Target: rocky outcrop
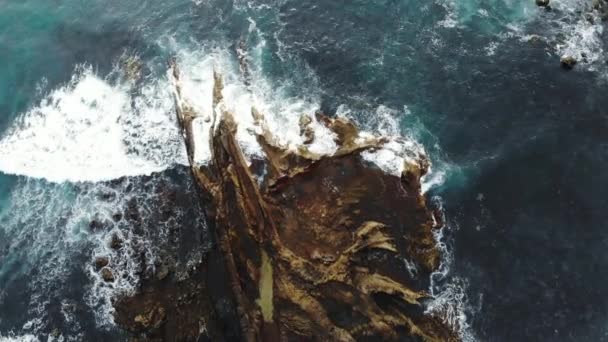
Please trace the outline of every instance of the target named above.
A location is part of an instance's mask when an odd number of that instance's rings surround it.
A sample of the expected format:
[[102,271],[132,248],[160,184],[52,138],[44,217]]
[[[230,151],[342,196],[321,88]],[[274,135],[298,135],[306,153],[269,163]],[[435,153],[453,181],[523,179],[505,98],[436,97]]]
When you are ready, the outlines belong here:
[[199,165],[193,158],[198,141],[192,123],[200,116],[182,96],[177,66],[173,63],[172,70],[177,115],[188,153],[192,174],[200,188],[215,246],[203,264],[193,270],[189,276],[179,280],[164,276],[146,280],[140,294],[117,301],[116,322],[143,340],[234,340],[255,341],[322,340],[338,341],[379,340],[457,341],[458,337],[454,330],[437,317],[425,313],[424,301],[428,299],[429,276],[439,266],[440,256],[433,233],[438,226],[421,193],[420,179],[428,170],[428,161],[423,158],[404,163],[401,176],[387,173],[361,156],[383,149],[388,139],[361,134],[356,126],[347,120],[317,113],[315,120],[333,132],[337,149],[329,154],[313,153],[308,147],[315,139],[311,117],[303,117],[299,122],[303,144],[294,149],[281,146],[266,126],[263,114],[252,108],[251,112],[258,129],[257,140],[263,151],[263,158],[245,155],[236,136],[238,124],[223,103],[221,75],[216,74],[213,95],[214,114],[208,125],[210,140],[211,162]]

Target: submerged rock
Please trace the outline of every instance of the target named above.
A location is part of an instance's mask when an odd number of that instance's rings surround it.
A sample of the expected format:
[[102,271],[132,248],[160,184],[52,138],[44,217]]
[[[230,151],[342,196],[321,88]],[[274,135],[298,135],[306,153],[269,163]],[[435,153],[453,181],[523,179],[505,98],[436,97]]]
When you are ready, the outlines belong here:
[[122,247],[123,243],[122,239],[118,236],[119,235],[115,233],[113,234],[112,234],[109,245],[111,249],[119,249]]
[[141,61],[138,57],[134,56],[130,56],[125,59],[123,63],[123,67],[126,77],[132,81],[136,81],[140,79],[143,65]]
[[113,223],[103,219],[96,217],[89,224],[89,229],[94,232],[108,229],[112,229]]

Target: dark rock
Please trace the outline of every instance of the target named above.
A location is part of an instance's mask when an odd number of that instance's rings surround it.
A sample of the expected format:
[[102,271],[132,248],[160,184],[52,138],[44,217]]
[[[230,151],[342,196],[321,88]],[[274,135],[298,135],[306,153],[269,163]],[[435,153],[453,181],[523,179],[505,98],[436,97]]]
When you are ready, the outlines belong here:
[[563,68],[569,70],[573,69],[576,64],[577,64],[577,61],[574,57],[570,56],[565,56],[560,59],[560,63],[562,67]]
[[536,5],[540,7],[548,7],[550,2],[550,0],[536,0]]
[[99,194],[99,198],[105,201],[113,201],[116,197],[116,193],[112,192],[103,192]]
[[106,256],[99,256],[95,258],[95,267],[98,269],[100,269],[108,265],[109,263],[109,258]]
[[128,79],[135,81],[139,80],[140,76],[141,78],[142,68],[143,64],[139,58],[134,56],[130,56],[124,61],[123,65],[124,71]]
[[110,243],[110,247],[113,249],[119,249],[122,247],[123,241],[116,233],[112,235]]
[[111,269],[107,267],[104,267],[101,271],[101,275],[104,281],[109,282],[113,282],[115,281],[115,277]]
[[[268,168],[261,182],[255,177],[236,138],[237,124],[232,114],[218,105],[222,100],[222,79],[216,72],[212,107],[216,109],[217,128],[210,138],[213,165],[192,166],[192,174],[207,205],[216,213],[211,221],[218,240],[218,252],[226,260],[220,272],[208,272],[214,278],[225,272],[229,281],[222,286],[230,291],[235,302],[227,302],[238,314],[242,340],[333,340],[337,341],[382,340],[459,341],[455,328],[433,315],[426,314],[422,301],[427,296],[428,280],[440,264],[441,253],[433,236],[437,224],[421,192],[420,178],[428,171],[428,160],[422,157],[404,165],[403,177],[398,177],[364,161],[360,153],[384,148],[389,139],[380,137],[362,139],[355,124],[344,118],[330,118],[318,112],[317,122],[333,132],[337,150],[330,154],[317,155],[301,145],[296,149],[288,149],[277,144],[278,139],[265,127],[263,114],[251,109],[252,115],[263,131],[257,137]],[[176,111],[190,158],[193,150],[192,118],[198,115],[180,98],[178,70],[174,68]],[[180,291],[167,309],[191,303],[191,297]],[[229,311],[222,298],[210,294],[216,313]],[[402,265],[405,257],[416,265],[416,277]],[[313,119],[304,117],[300,121],[301,132],[305,133]],[[214,286],[213,280],[207,282],[208,290]],[[220,325],[229,323],[220,317]],[[375,254],[381,257],[366,258]]]
[[112,222],[108,222],[98,218],[94,218],[89,224],[89,228],[93,231],[98,231],[107,229],[112,226]]
[[141,218],[139,213],[137,201],[136,199],[130,199],[127,204],[127,208],[125,212],[125,218],[129,220],[129,221],[140,222]]

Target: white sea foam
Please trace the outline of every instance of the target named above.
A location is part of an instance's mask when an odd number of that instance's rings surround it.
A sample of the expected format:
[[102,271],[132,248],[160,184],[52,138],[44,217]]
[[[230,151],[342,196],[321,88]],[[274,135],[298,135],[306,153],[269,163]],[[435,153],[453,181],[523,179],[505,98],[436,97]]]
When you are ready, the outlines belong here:
[[520,32],[517,34],[524,40],[528,40],[532,37],[545,41],[552,45],[554,50],[559,57],[571,56],[576,59],[580,67],[593,71],[605,70],[605,53],[606,39],[604,36],[604,27],[597,11],[593,11],[591,7],[591,1],[581,0],[552,0],[551,5],[557,15],[552,19],[547,19],[540,16],[540,11],[536,12],[538,16],[537,19],[542,21],[551,20],[550,22],[545,22],[546,31],[540,36],[530,36]]
[[[425,313],[439,317],[444,322],[457,332],[462,341],[467,342],[478,341],[472,331],[466,312],[470,310],[470,305],[466,293],[468,284],[466,279],[450,275],[450,271],[453,261],[453,252],[449,247],[444,235],[445,231],[454,228],[448,224],[433,232],[437,247],[442,255],[441,262],[437,270],[431,274],[429,290],[432,300],[426,303],[425,309]],[[439,214],[445,216],[442,198],[437,196],[430,199],[438,209]],[[444,216],[442,221],[447,222]]]
[[[28,317],[33,318],[23,324],[20,332],[36,335],[49,330],[50,308],[59,306],[64,328],[60,331],[65,341],[82,341],[82,322],[78,316],[83,307],[76,304],[83,299],[72,292],[75,287],[85,287],[85,301],[94,315],[98,328],[113,327],[113,308],[110,301],[118,296],[135,292],[143,270],[152,272],[165,253],[176,255],[175,250],[184,246],[181,240],[185,235],[188,241],[198,241],[192,235],[192,231],[201,232],[204,227],[201,217],[194,215],[199,209],[186,209],[196,205],[190,199],[180,203],[170,202],[171,194],[177,192],[188,193],[191,189],[186,174],[181,175],[183,185],[174,184],[171,177],[158,174],[144,179],[126,179],[110,183],[54,184],[40,180],[24,178],[19,180],[11,192],[7,207],[0,214],[0,235],[8,237],[10,253],[5,265],[0,265],[0,274],[10,271],[12,277],[27,277],[28,302],[23,303]],[[93,262],[96,256],[108,257],[115,281],[111,283],[103,281]],[[200,253],[204,253],[205,241],[199,241],[184,258],[172,256],[182,268],[192,261],[200,261]],[[114,235],[120,238],[121,246],[118,250],[111,248],[110,243]],[[19,264],[18,271],[11,267],[12,259]],[[185,210],[195,210],[188,214]],[[83,270],[85,277],[79,276]]]
[[130,87],[128,83],[113,84],[99,76],[90,68],[80,67],[69,83],[54,90],[35,107],[23,114],[0,140],[0,172],[46,179],[53,182],[72,181],[97,181],[152,173],[184,161],[183,144],[178,138],[173,111],[173,104],[166,82],[144,85],[136,95],[130,95]]
[[[7,237],[8,244],[7,250],[12,251],[7,260],[12,260],[21,266],[16,271],[9,263],[0,266],[0,273],[10,271],[12,277],[20,277],[34,270],[34,276],[27,276],[26,290],[30,293],[29,302],[24,303],[30,320],[23,324],[22,331],[36,335],[47,326],[48,309],[52,301],[65,295],[61,290],[76,285],[69,283],[67,270],[75,265],[73,257],[86,249],[86,225],[81,223],[86,220],[86,211],[93,211],[88,200],[80,196],[75,197],[75,189],[67,185],[50,185],[44,181],[29,179],[21,179],[10,193],[9,204],[0,214],[0,228],[3,235]],[[80,202],[77,206],[73,200]]]
[[0,335],[0,342],[38,342],[40,341],[36,336],[32,335],[12,335],[4,336]]
[[[247,157],[261,157],[263,153],[255,135],[262,132],[261,127],[255,124],[252,114],[252,107],[264,115],[264,125],[272,133],[278,144],[287,148],[294,149],[303,144],[304,138],[300,135],[299,122],[300,115],[307,115],[313,119],[311,125],[315,131],[315,140],[309,147],[309,151],[320,154],[331,154],[336,150],[335,135],[316,120],[314,114],[320,107],[318,99],[303,92],[303,96],[292,96],[287,94],[286,86],[273,84],[256,70],[255,59],[250,66],[250,72],[252,87],[247,86],[240,74],[239,68],[234,59],[227,50],[217,49],[207,52],[188,52],[181,50],[177,57],[180,70],[180,80],[183,98],[195,109],[201,117],[194,122],[195,162],[203,164],[210,160],[209,141],[209,133],[213,120],[212,98],[214,69],[222,75],[224,85],[222,106],[233,115],[237,124],[236,138]],[[252,47],[250,55],[256,55],[256,47]],[[259,45],[265,45],[264,40]]]
[[605,60],[604,45],[605,47],[604,27],[601,23],[601,20],[596,12],[590,11],[585,15],[580,14],[581,11],[588,11],[587,4],[579,1],[556,1],[555,6],[566,13],[568,18],[564,20],[558,21],[559,27],[559,33],[566,38],[556,38],[555,49],[560,56],[570,56],[576,58],[579,63],[588,67],[593,70],[597,68],[597,64],[603,64]]

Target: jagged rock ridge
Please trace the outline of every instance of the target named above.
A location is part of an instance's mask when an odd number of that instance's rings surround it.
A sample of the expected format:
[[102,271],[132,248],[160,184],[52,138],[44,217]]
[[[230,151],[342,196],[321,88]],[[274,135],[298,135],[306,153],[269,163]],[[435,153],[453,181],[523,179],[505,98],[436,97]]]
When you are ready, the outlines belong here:
[[[430,296],[427,292],[429,276],[439,265],[440,255],[432,231],[438,227],[421,194],[420,179],[428,170],[428,162],[424,158],[405,163],[400,177],[385,172],[362,157],[361,153],[381,150],[388,139],[361,134],[354,124],[342,118],[330,118],[318,112],[315,119],[335,133],[337,150],[330,154],[313,153],[306,147],[316,139],[308,126],[312,118],[304,117],[299,121],[304,143],[296,149],[283,147],[266,127],[264,116],[253,107],[251,113],[257,127],[257,140],[264,153],[264,158],[245,156],[236,138],[238,124],[224,104],[221,75],[215,74],[212,120],[208,120],[209,146],[196,146],[192,122],[201,116],[182,98],[177,65],[171,64],[177,115],[183,133],[193,175],[201,189],[216,245],[207,262],[191,279],[182,280],[168,291],[172,297],[182,287],[199,286],[189,296],[199,305],[190,314],[202,317],[182,322],[178,318],[193,307],[187,303],[174,303],[154,287],[169,289],[165,283],[156,281],[148,284],[149,289],[118,304],[117,321],[140,336],[159,339],[194,340],[202,336],[214,340],[272,341],[277,340],[394,340],[457,341],[458,335],[437,317],[425,314],[422,301]],[[194,160],[195,148],[208,148],[212,155],[208,163],[199,164]],[[162,322],[142,326],[141,317],[162,317]],[[182,334],[170,337],[163,324]],[[175,318],[164,312],[177,312]]]

